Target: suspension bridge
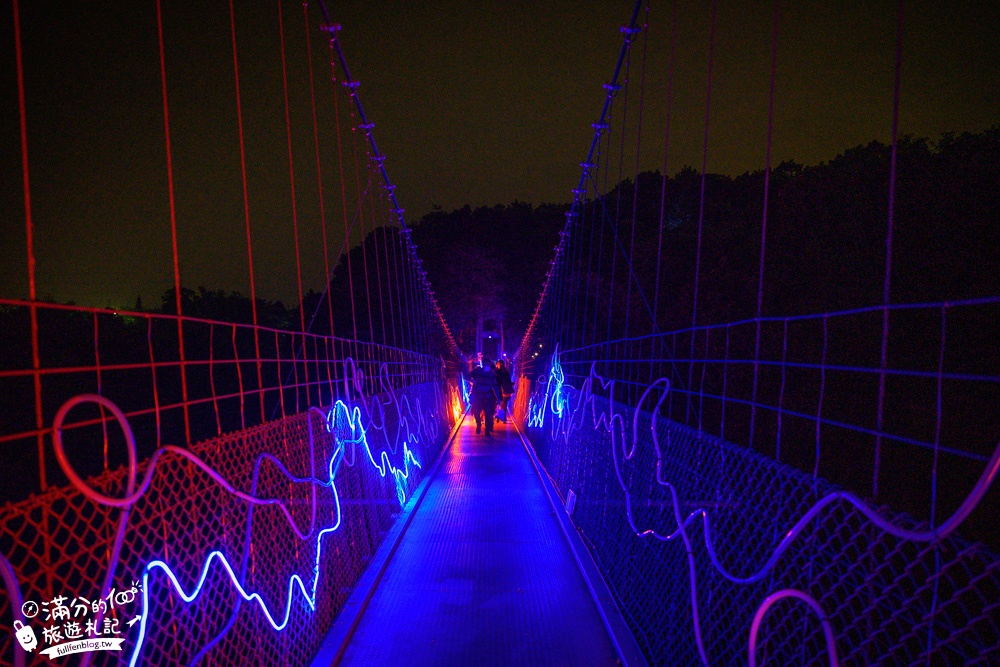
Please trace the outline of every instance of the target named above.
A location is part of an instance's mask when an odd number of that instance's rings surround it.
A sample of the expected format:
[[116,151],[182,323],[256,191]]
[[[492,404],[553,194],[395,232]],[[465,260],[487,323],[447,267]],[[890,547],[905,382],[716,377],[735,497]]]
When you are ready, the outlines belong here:
[[[158,0],[133,5],[143,51],[114,87],[135,109],[116,127],[123,144],[91,148],[109,161],[136,135],[135,182],[104,181],[107,198],[150,197],[133,244],[139,267],[168,276],[172,286],[158,311],[57,303],[38,287],[65,266],[68,247],[112,265],[113,244],[88,245],[68,226],[45,227],[73,212],[57,191],[73,171],[34,76],[48,63],[33,8],[11,1],[11,128],[18,201],[20,275],[0,297],[0,482],[0,665],[164,665],[494,664],[499,665],[987,665],[1000,663],[1000,566],[995,478],[1000,467],[998,297],[980,284],[929,298],[916,288],[926,273],[986,250],[974,244],[938,261],[939,237],[913,242],[921,192],[942,184],[907,171],[913,146],[899,131],[907,14],[898,3],[886,101],[888,145],[872,148],[871,178],[849,194],[846,219],[809,221],[819,241],[803,233],[788,201],[817,191],[838,212],[830,180],[789,187],[795,167],[771,165],[784,2],[774,2],[764,66],[762,164],[739,183],[747,195],[720,203],[708,165],[715,108],[718,4],[704,6],[705,68],[700,167],[669,178],[679,19],[677,5],[637,0],[614,30],[622,40],[607,79],[595,82],[593,131],[535,307],[512,358],[516,385],[507,420],[488,438],[470,424],[467,376],[474,359],[450,327],[425,268],[341,42],[342,29],[323,2],[245,7],[234,1],[206,3],[194,29]],[[996,224],[995,170],[967,137],[940,148],[965,157],[958,178],[993,186],[992,204],[969,204],[964,224]],[[823,274],[824,258],[807,254],[835,228],[876,249],[878,267],[862,262]],[[243,294],[185,288],[184,276],[217,266],[238,267]],[[171,77],[203,67],[226,74],[187,91]],[[726,228],[723,213],[745,205],[753,216]],[[294,292],[291,309],[268,299],[281,284]],[[861,203],[868,187],[878,189],[874,224]],[[666,54],[666,69],[646,65],[652,52]],[[817,270],[812,283],[794,281],[801,267]],[[106,234],[92,219],[83,236]],[[161,246],[146,257],[139,239]],[[663,172],[646,168],[654,152]]]

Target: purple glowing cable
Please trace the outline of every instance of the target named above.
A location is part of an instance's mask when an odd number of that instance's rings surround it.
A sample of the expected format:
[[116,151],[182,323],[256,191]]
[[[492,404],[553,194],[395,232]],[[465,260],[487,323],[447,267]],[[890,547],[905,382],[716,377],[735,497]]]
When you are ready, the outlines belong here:
[[782,589],[771,594],[761,603],[754,615],[750,630],[748,652],[748,662],[750,667],[756,667],[757,662],[756,653],[756,646],[759,629],[764,617],[771,606],[783,599],[797,599],[804,602],[819,616],[826,642],[827,652],[831,667],[839,667],[839,661],[832,627],[828,618],[820,605],[813,597],[802,591],[794,589]]
[[[893,240],[897,168],[898,130],[902,61],[903,13],[903,0],[898,0],[894,77],[894,86],[888,204],[883,285],[883,305],[887,307],[890,302],[890,293],[893,253]],[[883,310],[880,366],[884,370],[887,366],[889,321],[887,310]],[[875,445],[874,466],[872,486],[872,496],[877,499],[879,487],[878,483],[881,459],[881,439],[877,437]],[[876,422],[876,429],[881,431],[884,417],[885,389],[885,374],[881,373],[879,379],[879,392]]]
[[[714,544],[708,509],[698,508],[683,517],[675,486],[662,476],[663,453],[657,428],[660,411],[671,391],[669,378],[659,378],[647,386],[634,409],[630,434],[621,414],[615,412],[613,402],[609,410],[598,410],[594,391],[596,387],[612,395],[615,381],[596,374],[596,362],[592,362],[590,375],[584,380],[579,390],[567,388],[557,349],[552,356],[552,363],[546,382],[540,384],[529,404],[529,427],[541,428],[549,418],[552,437],[568,440],[574,432],[583,428],[588,409],[592,430],[608,432],[616,477],[625,497],[625,515],[633,533],[640,538],[650,537],[665,542],[681,537],[688,561],[692,612],[698,650],[704,664],[709,664],[700,630],[694,558],[686,528],[701,517],[706,551],[713,567],[722,577],[734,584],[748,585],[762,581],[810,523],[830,505],[846,503],[862,513],[872,525],[899,539],[922,543],[938,542],[953,533],[982,500],[1000,471],[1000,442],[996,445],[978,480],[959,507],[947,520],[926,530],[908,529],[893,524],[861,498],[847,491],[830,492],[819,499],[787,530],[767,560],[753,573],[747,576],[734,575],[722,564]],[[632,460],[638,450],[640,433],[639,418],[643,407],[656,389],[660,391],[656,404],[649,410],[650,422],[649,429],[656,456],[656,482],[670,493],[676,527],[669,533],[637,526],[632,512],[632,495],[624,478],[620,462]],[[757,609],[757,621],[751,633],[751,644],[755,645],[759,620],[771,605],[782,597],[796,597],[807,602],[800,592],[786,592],[771,597]],[[836,648],[832,643],[832,635],[824,624],[831,660],[836,660]],[[817,604],[815,608],[824,621],[826,617]],[[574,407],[571,400],[573,393],[576,399]]]

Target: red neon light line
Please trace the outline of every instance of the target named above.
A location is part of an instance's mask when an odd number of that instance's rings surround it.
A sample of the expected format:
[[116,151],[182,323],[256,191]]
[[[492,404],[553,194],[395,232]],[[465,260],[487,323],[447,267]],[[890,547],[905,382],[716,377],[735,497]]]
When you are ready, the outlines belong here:
[[[179,267],[175,197],[173,174],[166,72],[161,1],[156,0],[159,55],[161,75],[161,88],[163,104],[165,147],[166,153],[172,248],[172,255],[175,291],[175,305],[178,317],[182,315],[181,287]],[[188,389],[185,363],[185,352],[183,326],[182,320],[178,320],[178,345],[181,364],[182,396],[185,403],[188,399]],[[190,417],[188,409],[184,408],[185,439],[187,443],[191,443],[190,430]]]
[[210,325],[209,348],[209,356],[208,365],[213,405],[217,429],[216,435],[221,437],[221,422],[216,387],[214,370],[215,366],[214,351],[214,337],[215,325]]
[[[299,366],[298,360],[298,356],[296,352],[295,341],[295,336],[293,333],[290,345],[292,369],[293,384],[297,387],[299,386],[299,374],[298,370]],[[295,398],[295,414],[299,413],[301,411],[299,399],[299,393],[296,389]],[[308,385],[308,371],[306,368],[306,382]]]
[[300,249],[297,219],[297,207],[295,183],[289,100],[284,28],[283,23],[283,9],[281,0],[278,0],[278,18],[280,42],[280,50],[282,71],[283,93],[290,186],[293,228],[297,275],[297,285],[300,308],[299,309],[301,331],[305,332],[304,313],[301,305],[303,300]]
[[[339,110],[339,92],[337,87],[336,66],[331,58],[331,79],[334,85],[334,95],[337,137],[338,156],[345,237],[344,244],[344,252],[346,252],[348,273],[349,290],[351,295],[351,309],[353,340],[357,342],[357,335],[356,308],[354,300],[353,273],[350,252],[350,230],[346,198],[346,182],[343,161],[342,132]],[[333,38],[330,39],[331,51],[333,47]],[[355,356],[357,356],[357,348],[355,344]]]
[[[103,395],[102,388],[102,374],[99,345],[99,325],[97,312],[92,315],[93,325],[94,352],[95,358],[95,368],[97,384],[97,395]],[[98,405],[102,421],[103,449],[103,459],[104,471],[108,471],[108,450],[109,444],[107,427],[105,417],[105,407],[102,405]]]
[[[258,324],[258,318],[251,234],[247,174],[245,145],[240,86],[239,70],[233,0],[229,0],[229,8],[234,70],[235,89],[237,108],[237,115],[241,165],[241,171],[247,250],[255,349],[257,377],[258,387],[263,387]],[[262,391],[259,395],[259,405],[262,422],[265,417],[264,397]]]
[[383,289],[380,259],[380,255],[378,239],[378,219],[377,196],[372,196],[369,200],[371,208],[372,234],[372,243],[374,247],[376,276],[375,278],[377,283],[379,292],[378,297],[378,303],[380,311],[382,338],[382,343],[388,343],[385,321],[385,298],[383,294]]
[[236,369],[239,388],[241,430],[246,429],[245,412],[245,400],[243,376],[239,356],[238,348],[236,342],[236,328],[232,328],[232,342],[234,357],[236,364]]
[[[398,236],[401,232],[394,234],[390,244],[388,231],[383,226],[383,245],[387,268],[387,279],[390,295],[389,304],[393,335],[393,345],[400,345],[413,344],[407,340],[407,329],[403,312],[406,293],[400,284],[399,275],[400,271],[396,250]],[[385,218],[391,221],[388,198],[384,190],[381,200]],[[400,329],[398,343],[396,333],[397,312],[399,316]],[[392,298],[394,292],[396,296],[396,302],[394,305]],[[410,318],[408,320],[416,325],[416,319]],[[393,281],[396,285],[393,291]]]
[[274,338],[275,350],[277,357],[277,377],[280,405],[282,419],[288,415],[287,414],[285,406],[284,388],[282,380],[281,363],[280,343],[278,334],[275,331]]
[[[201,405],[210,402],[213,398],[194,399],[185,404],[179,403],[122,413],[131,420],[140,417],[151,415],[158,417],[161,411],[166,411],[183,407],[186,405],[190,407]],[[52,432],[52,428],[46,428],[40,431],[34,431],[0,436],[0,444],[28,437],[40,435],[47,435]],[[97,417],[63,425],[64,431],[101,424],[105,417]],[[239,392],[218,396],[219,401],[239,397]],[[158,439],[157,444],[158,448],[162,444]],[[261,390],[252,390],[256,393]]]
[[[281,0],[277,0],[282,74],[287,149],[288,157],[293,230],[295,253],[300,326],[300,332],[305,332],[301,268],[301,257],[297,218],[297,205],[294,172],[294,162],[291,135],[290,113],[288,92],[287,73],[284,30],[283,25],[283,8]],[[293,373],[296,386],[298,384],[298,369],[297,356],[295,352],[293,335],[292,353]],[[298,391],[296,391],[295,399],[296,413],[300,412]],[[308,382],[308,366],[304,370]]]
[[[360,186],[361,182],[357,143],[357,123],[354,116],[353,106],[350,113],[352,120],[352,141],[358,202],[358,222],[361,234],[362,259],[364,271],[367,314],[369,325],[369,340],[375,342],[371,304],[370,286],[367,257],[366,230],[364,220],[364,201]],[[367,168],[371,170],[370,163]]]
[[154,411],[156,427],[156,447],[162,446],[161,414],[156,371],[156,364],[152,340],[152,329],[153,319],[147,320],[147,344],[150,362],[151,376],[154,404]]
[[327,381],[329,382],[330,373],[328,351],[328,344],[325,339],[323,348],[324,356],[321,361],[320,356],[319,341],[312,339],[314,352],[315,378],[314,384],[317,386],[317,401],[316,405],[324,405],[322,393],[322,368],[321,363],[326,364],[327,376]]
[[29,300],[36,301],[36,293],[35,270],[36,262],[33,250],[33,223],[31,205],[29,170],[24,83],[22,44],[21,38],[19,12],[19,0],[14,0],[13,7],[18,93],[21,150],[22,158],[22,174],[24,203],[26,222],[26,238],[29,284]]
[[[419,308],[419,293],[416,283],[418,276],[416,270],[409,261],[405,250],[403,234],[397,234],[392,245],[394,254],[400,266],[400,270],[397,275],[397,280],[400,280],[399,274],[401,273],[403,301],[406,307],[405,311],[405,319],[416,324],[415,328],[411,330],[403,327],[408,334],[408,344],[416,349],[422,344],[427,348],[424,336],[426,328],[424,318]],[[401,325],[404,316],[401,312]]]
[[[266,326],[255,327],[251,324],[224,321],[192,316],[177,317],[177,315],[151,312],[142,312],[54,303],[37,304],[42,309],[47,310],[125,316],[146,320],[182,321],[186,323],[197,323],[207,325],[215,324],[253,331],[255,329],[268,333],[291,334],[290,330]],[[950,301],[949,306],[966,306],[1000,302],[999,297],[987,297],[983,298]],[[0,298],[0,305],[28,308],[33,304],[28,300]],[[418,354],[422,353],[379,343],[374,343],[377,347]],[[333,337],[345,343],[357,343],[363,346],[365,342],[342,337]],[[905,304],[899,308],[911,308],[937,304]],[[881,306],[873,306],[863,310],[867,312],[881,312]],[[314,338],[326,338],[327,336],[306,333]],[[839,311],[835,314],[848,314],[856,311]],[[44,375],[46,368],[39,371]],[[196,362],[188,361],[189,366]]]
[[[15,31],[15,40],[22,167],[23,188],[26,234],[26,245],[28,266],[31,334],[32,344],[32,359],[36,429],[42,429],[43,423],[41,384],[39,372],[40,366],[36,296],[35,270],[36,264],[33,247],[33,222],[31,205],[24,81],[22,48],[19,13],[19,0],[13,0],[13,16]],[[37,452],[39,463],[39,471],[40,487],[42,491],[47,489],[45,466],[45,453],[43,436],[39,433],[37,440]]]
[[329,282],[331,278],[329,259],[329,250],[326,225],[322,170],[316,106],[313,64],[313,53],[311,48],[310,27],[308,7],[308,3],[303,2],[304,27],[306,40],[310,95],[310,101],[313,131],[317,178],[317,186],[323,247],[325,278],[324,290],[328,306],[329,326],[329,335],[334,335],[334,328],[332,300],[329,290]]
[[333,359],[330,353],[334,352],[335,348],[333,339],[329,338],[325,338],[324,341],[325,363],[327,374],[328,388],[330,396],[330,400],[331,404],[335,395],[334,386],[334,379],[332,375],[330,366]]
[[[179,368],[181,364],[179,361],[157,361],[155,362],[137,362],[121,364],[92,366],[78,366],[42,369],[38,372],[42,376],[61,376],[78,374],[111,373],[132,370]],[[223,359],[221,360],[188,360],[185,365],[190,368],[195,368],[236,364],[239,359]],[[0,379],[30,376],[34,373],[30,370],[11,370],[7,371],[0,371]],[[261,363],[276,363],[280,358],[262,358]],[[396,352],[394,348],[378,345],[388,351]]]
[[[395,285],[396,302],[395,307],[395,314],[393,314],[393,304],[390,299],[390,312],[393,316],[394,343],[395,345],[395,336],[396,314],[398,314],[399,326],[399,346],[414,346],[414,338],[415,329],[419,326],[417,318],[403,316],[405,311],[408,315],[410,311],[410,302],[405,278],[400,282],[400,273],[406,270],[397,251],[399,238],[402,234],[402,229],[397,229],[390,241],[388,232],[383,233],[383,241],[386,247],[387,256],[391,255],[391,268]],[[383,202],[387,219],[391,220],[390,211],[391,204],[387,196],[383,196]],[[406,325],[407,321],[413,323],[414,331],[409,330]]]

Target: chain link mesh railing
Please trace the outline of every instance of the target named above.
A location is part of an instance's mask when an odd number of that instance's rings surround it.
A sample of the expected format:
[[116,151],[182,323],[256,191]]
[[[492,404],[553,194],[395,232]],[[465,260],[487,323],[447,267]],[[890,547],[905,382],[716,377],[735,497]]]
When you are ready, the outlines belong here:
[[[881,439],[910,453],[885,459],[879,503],[870,499],[870,476],[836,486],[801,461],[807,452],[835,466],[859,465],[871,475],[872,430],[850,404],[830,404],[830,397],[852,385],[865,415],[878,396],[866,377],[877,373],[856,355],[850,365],[829,358],[807,364],[809,345],[789,345],[789,322],[765,323],[760,364],[770,370],[756,388],[743,376],[754,370],[739,351],[740,325],[724,325],[656,336],[644,341],[617,341],[549,356],[546,372],[536,364],[537,381],[525,417],[532,445],[562,494],[576,493],[573,520],[592,550],[641,646],[653,664],[827,664],[858,665],[995,664],[1000,658],[1000,560],[989,545],[999,450],[987,451],[982,436],[990,420],[972,421],[963,440],[941,427],[941,415],[978,415],[990,406],[997,383],[989,365],[970,375],[962,367],[973,347],[962,343],[957,326],[948,364],[924,373],[919,363],[890,365],[886,427]],[[866,325],[864,313],[811,318],[831,333],[820,340],[828,351],[849,349],[834,332],[855,334]],[[931,419],[916,422],[900,405],[923,405],[915,386],[924,381],[946,386],[942,396],[927,398]],[[655,356],[658,349],[685,351],[692,336],[707,341],[691,355]],[[836,409],[845,418],[832,425],[823,420]],[[749,431],[751,407],[757,412],[755,440]],[[934,454],[935,467],[924,470],[925,449]],[[971,304],[966,309],[982,314],[993,305]],[[968,541],[953,531],[977,535],[987,543]],[[972,317],[958,307],[950,322]],[[930,305],[922,310],[943,314],[947,307]],[[826,412],[819,386],[827,381]],[[917,514],[899,512],[907,500]],[[726,344],[713,349],[708,336]],[[923,485],[913,482],[926,471]]]
[[[140,664],[306,664],[401,508],[400,502],[420,481],[424,468],[438,455],[452,420],[443,385],[425,382],[337,404],[328,412],[312,410],[202,442],[189,449],[190,457],[171,450],[138,467],[139,480],[155,465],[148,487],[125,509],[97,503],[73,486],[55,488],[0,510],[0,551],[16,572],[18,591],[0,596],[0,663],[17,663],[11,607],[65,595],[67,605],[77,596],[99,599],[111,563],[110,585],[120,591],[137,584],[141,594],[130,606],[105,613],[126,631],[122,652],[94,652],[97,664],[128,664],[143,633]],[[86,480],[91,489],[112,498],[122,497],[130,485],[127,467]],[[42,644],[42,614],[30,620]],[[139,612],[146,618],[126,630],[124,623]],[[48,664],[46,658],[35,652],[28,664]],[[120,557],[112,556],[120,530]],[[239,492],[267,502],[249,503]],[[157,559],[167,567],[150,566]]]

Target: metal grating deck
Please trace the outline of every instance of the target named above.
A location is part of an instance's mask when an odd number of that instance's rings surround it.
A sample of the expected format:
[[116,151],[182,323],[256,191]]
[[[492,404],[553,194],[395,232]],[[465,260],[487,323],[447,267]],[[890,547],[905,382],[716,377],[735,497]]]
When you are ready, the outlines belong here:
[[340,664],[370,666],[404,662],[409,665],[615,665],[620,661],[528,456],[513,426],[498,425],[492,440],[476,434],[471,420],[467,420],[441,465],[359,623]]

